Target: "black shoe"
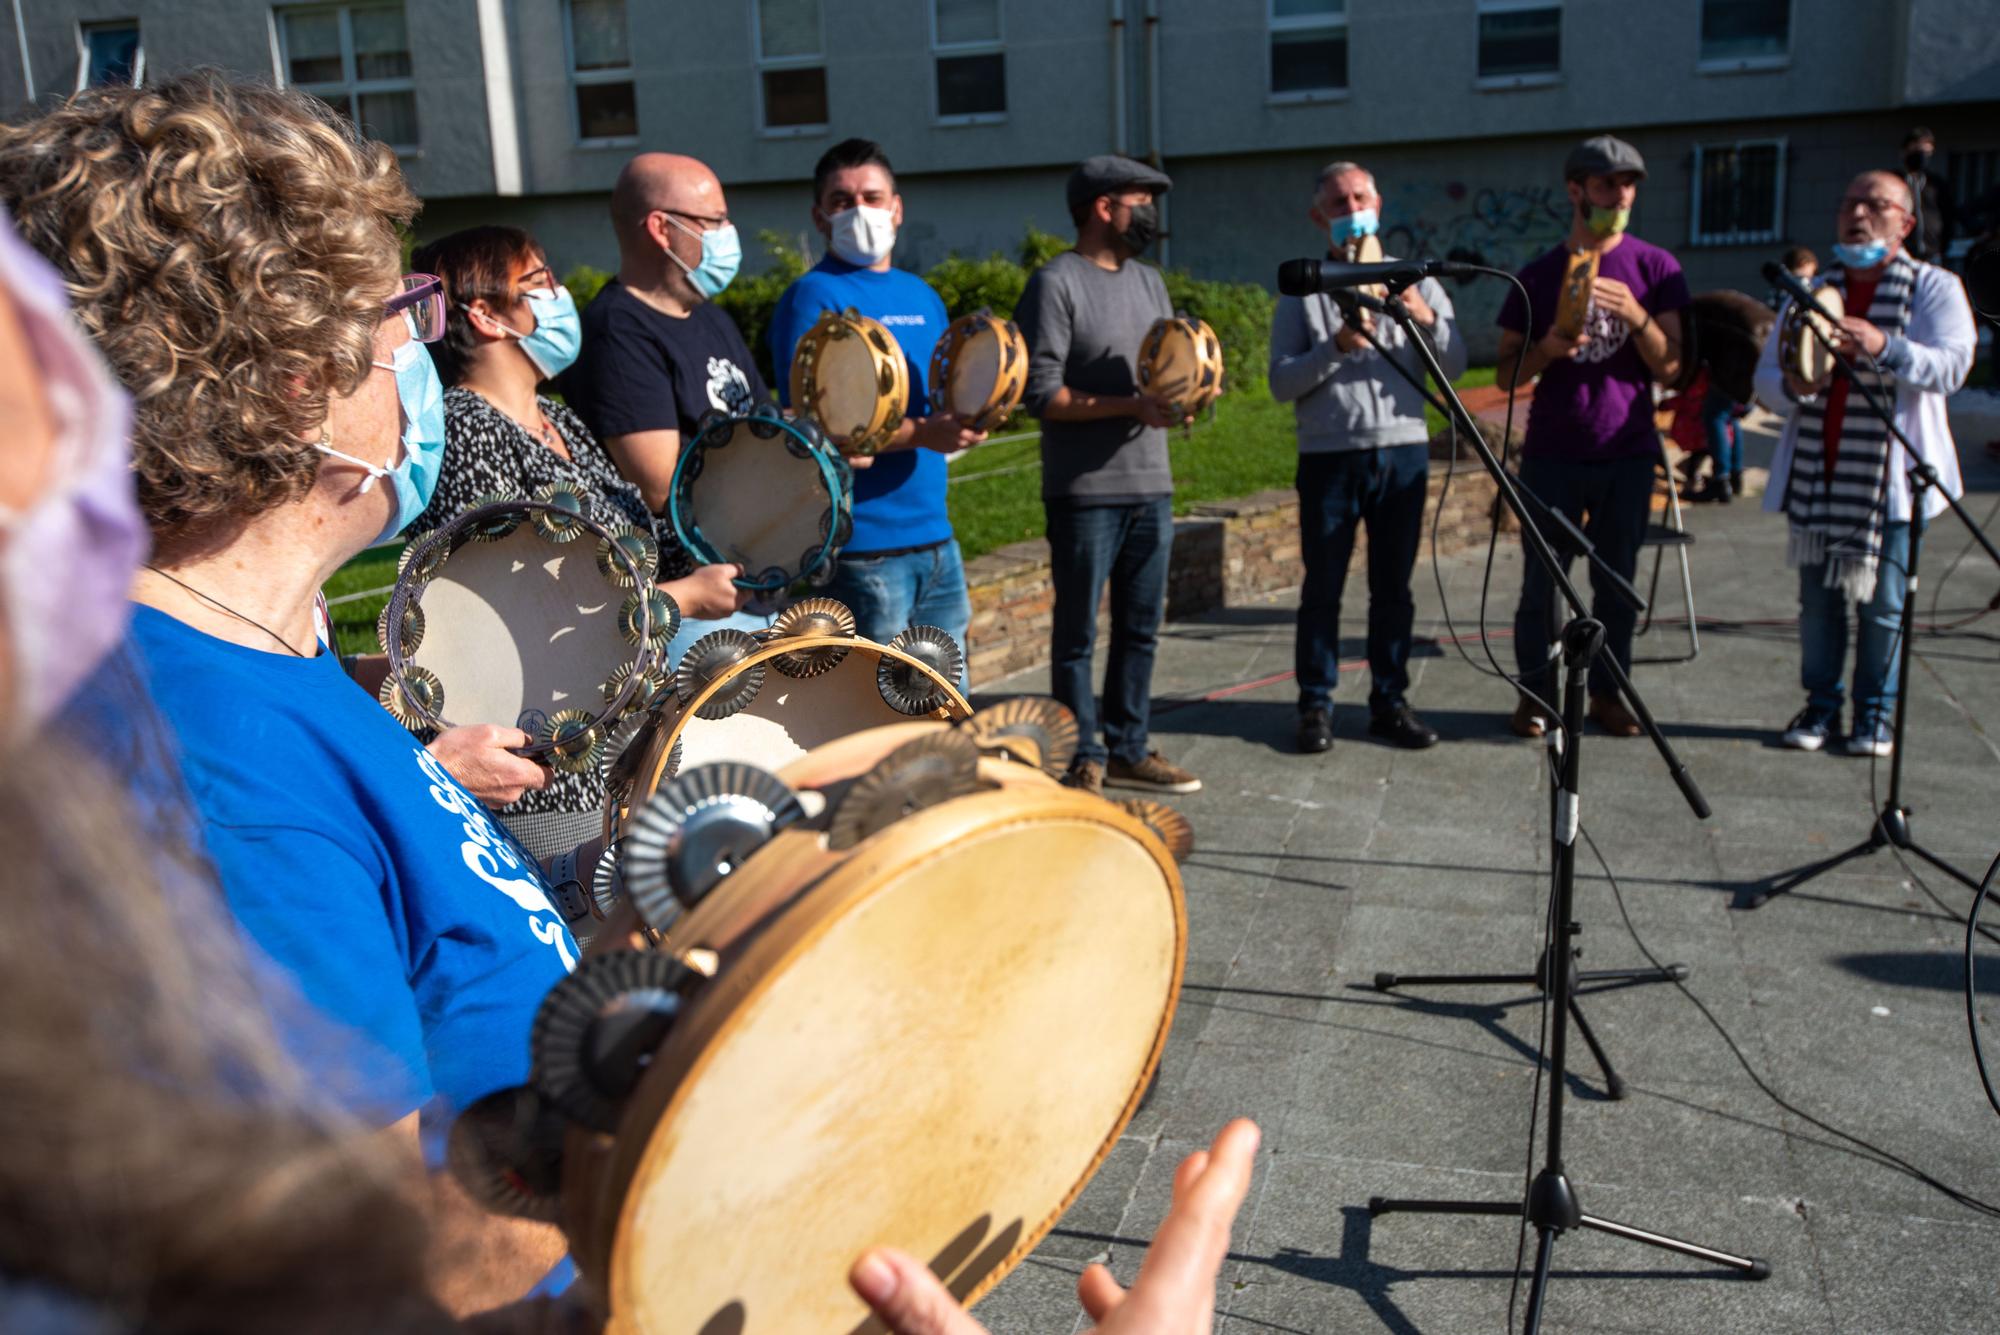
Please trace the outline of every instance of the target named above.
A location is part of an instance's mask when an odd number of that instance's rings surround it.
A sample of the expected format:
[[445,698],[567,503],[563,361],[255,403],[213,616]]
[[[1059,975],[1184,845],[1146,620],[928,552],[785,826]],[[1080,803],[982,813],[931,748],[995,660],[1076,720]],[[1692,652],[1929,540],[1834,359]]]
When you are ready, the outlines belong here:
[[1425,749],[1439,742],[1439,734],[1419,720],[1407,704],[1399,704],[1372,714],[1368,730],[1371,736],[1386,740],[1402,749]]
[[1298,723],[1297,736],[1297,748],[1302,753],[1318,753],[1330,750],[1333,743],[1331,712],[1323,708],[1310,708],[1301,712]]

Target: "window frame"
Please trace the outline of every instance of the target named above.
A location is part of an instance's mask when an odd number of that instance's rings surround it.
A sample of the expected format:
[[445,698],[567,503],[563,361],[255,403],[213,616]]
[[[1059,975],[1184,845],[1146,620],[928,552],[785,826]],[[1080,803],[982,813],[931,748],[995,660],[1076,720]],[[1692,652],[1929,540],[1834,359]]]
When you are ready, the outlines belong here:
[[766,120],[764,75],[767,71],[818,68],[824,73],[828,66],[826,51],[826,0],[814,0],[818,31],[817,52],[811,55],[767,57],[762,49],[761,11],[766,0],[753,0],[746,8],[749,23],[752,55],[751,74],[757,132],[760,136],[770,138],[793,138],[823,136],[829,133],[831,117],[831,80],[827,80],[827,122],[772,127]]
[[1792,63],[1792,43],[1797,30],[1798,0],[1787,0],[1787,19],[1785,51],[1777,56],[1706,58],[1701,54],[1702,30],[1706,0],[1698,0],[1694,14],[1696,49],[1695,73],[1705,75],[1770,72],[1789,68]]
[[1008,102],[1005,11],[1003,0],[992,0],[996,22],[996,36],[991,39],[948,43],[940,42],[938,30],[938,0],[926,0],[929,23],[931,65],[930,96],[933,125],[944,127],[952,127],[1004,124],[1008,118],[1008,111],[990,112],[946,114],[942,111],[939,99],[938,65],[941,59],[964,56],[997,55],[1002,58],[1001,86],[1003,105]]
[[89,87],[90,51],[88,36],[92,31],[112,30],[130,27],[135,35],[135,56],[130,86],[136,88],[143,84],[145,72],[145,47],[143,25],[138,17],[131,18],[79,20],[75,26],[75,33],[78,59],[75,92],[81,92]]
[[[1789,138],[1780,135],[1694,143],[1690,166],[1688,238],[1689,247],[1711,248],[1768,245],[1785,239],[1787,224],[1787,184],[1789,161]],[[1740,152],[1747,148],[1765,146],[1776,148],[1776,158],[1771,225],[1767,230],[1741,233],[1709,234],[1701,230],[1703,195],[1703,161],[1708,153],[1718,150]]]
[[[1563,37],[1563,0],[1474,0],[1474,87],[1476,91],[1502,91],[1543,88],[1559,85],[1564,81],[1563,67],[1566,47]],[[1525,12],[1550,9],[1558,12],[1557,55],[1555,69],[1500,75],[1478,74],[1481,37],[1478,20],[1488,14]]]
[[[566,67],[570,88],[569,107],[572,124],[572,141],[576,147],[588,148],[637,146],[641,137],[638,127],[637,84],[631,51],[630,0],[621,0],[626,28],[627,62],[624,66],[586,71],[577,68],[573,20],[574,0],[561,0]],[[583,120],[576,93],[580,87],[624,83],[633,85],[635,131],[628,135],[604,136],[586,136],[583,131]]]
[[[411,74],[387,79],[359,79],[352,27],[352,9],[392,7],[381,0],[323,0],[319,3],[273,4],[269,11],[273,54],[277,85],[322,97],[321,90],[336,89],[349,99],[349,120],[362,134],[367,132],[361,121],[359,101],[363,94],[405,92],[411,95],[419,139],[415,144],[388,143],[388,147],[402,159],[422,156],[423,117],[416,103],[415,42],[410,41]],[[333,12],[339,20],[343,81],[337,84],[328,81],[294,82],[290,76],[285,16]],[[403,13],[407,38],[409,30],[409,8],[407,0],[391,0]]]
[[[1310,15],[1278,16],[1275,12],[1277,0],[1265,0],[1266,28],[1263,54],[1267,105],[1312,105],[1345,101],[1351,97],[1352,81],[1351,19],[1348,12],[1350,0],[1342,0],[1341,13],[1336,21]],[[1347,46],[1347,68],[1343,69],[1343,83],[1337,87],[1280,91],[1273,87],[1273,60],[1274,40],[1279,33],[1324,30],[1336,27]]]

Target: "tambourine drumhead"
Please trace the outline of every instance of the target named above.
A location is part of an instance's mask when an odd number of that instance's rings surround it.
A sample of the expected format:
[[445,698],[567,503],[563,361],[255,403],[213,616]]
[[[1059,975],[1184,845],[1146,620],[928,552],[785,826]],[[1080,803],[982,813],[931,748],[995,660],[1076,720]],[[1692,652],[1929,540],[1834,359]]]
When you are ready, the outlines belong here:
[[1211,404],[1221,392],[1223,366],[1220,344],[1212,329],[1203,321],[1182,316],[1169,318],[1156,322],[1142,347],[1138,380],[1143,390],[1176,405],[1185,417]]
[[1817,322],[1822,332],[1830,337],[1845,312],[1845,305],[1841,290],[1824,284],[1813,291],[1817,313],[1801,309],[1795,302],[1789,308],[1780,329],[1780,365],[1796,378],[1809,385],[1822,386],[1829,382],[1836,365],[1832,353],[1807,327],[1807,321]]
[[1583,332],[1594,293],[1594,285],[1600,262],[1600,251],[1580,248],[1569,256],[1553,324],[1555,330],[1567,337],[1574,337]]
[[931,367],[931,392],[933,403],[943,407],[973,430],[986,430],[1011,415],[1025,393],[1028,350],[1016,324],[976,312],[954,321],[935,347]]
[[[614,1331],[852,1330],[868,1316],[844,1280],[856,1255],[878,1241],[935,1261],[961,1298],[976,1299],[1032,1250],[1107,1155],[1155,1069],[1178,988],[1186,922],[1171,858],[1120,810],[1043,781],[1028,781],[944,803],[906,818],[865,843],[795,898],[692,998],[630,1099],[600,1172],[580,1172],[580,1187],[615,1225],[603,1252],[575,1236],[579,1262],[606,1286]],[[715,894],[751,894],[776,843],[746,862]]]
[[[1346,245],[1348,261],[1355,263],[1378,263],[1383,261],[1383,250],[1378,236],[1373,233],[1351,239]],[[1362,287],[1368,294],[1380,297],[1386,293],[1386,287],[1378,283]]]
[[908,370],[901,347],[880,323],[852,311],[825,313],[799,342],[789,375],[793,408],[814,420],[846,453],[871,453],[880,448],[903,420],[908,405]]
[[677,471],[671,518],[684,543],[705,560],[734,562],[745,569],[737,583],[767,591],[783,588],[825,565],[851,532],[850,502],[844,464],[831,454],[821,457],[793,434],[794,428],[755,417],[732,417],[710,421],[686,448],[693,453]]

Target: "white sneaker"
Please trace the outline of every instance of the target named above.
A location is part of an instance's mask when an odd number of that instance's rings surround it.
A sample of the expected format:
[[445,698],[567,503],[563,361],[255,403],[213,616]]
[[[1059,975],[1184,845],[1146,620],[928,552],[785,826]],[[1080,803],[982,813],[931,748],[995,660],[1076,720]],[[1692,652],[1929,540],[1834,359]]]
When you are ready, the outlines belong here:
[[1780,738],[1780,744],[1787,748],[1810,752],[1820,751],[1831,739],[1831,720],[1809,706],[1800,711],[1787,726]]
[[1893,734],[1887,725],[1878,725],[1868,730],[1854,733],[1843,741],[1842,754],[1857,757],[1889,758],[1893,753]]

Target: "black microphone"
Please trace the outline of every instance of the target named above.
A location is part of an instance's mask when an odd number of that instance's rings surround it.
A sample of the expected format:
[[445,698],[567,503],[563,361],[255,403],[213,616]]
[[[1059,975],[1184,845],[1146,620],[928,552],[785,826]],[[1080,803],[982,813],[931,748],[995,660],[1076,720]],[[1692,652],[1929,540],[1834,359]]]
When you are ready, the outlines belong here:
[[1774,287],[1783,291],[1803,307],[1814,307],[1816,303],[1814,295],[1797,276],[1776,262],[1766,262],[1762,267],[1762,273],[1766,281]]
[[1286,295],[1299,296],[1377,284],[1408,286],[1425,277],[1470,277],[1484,271],[1478,266],[1451,261],[1410,259],[1373,263],[1354,263],[1315,259],[1294,259],[1279,265],[1277,284],[1279,292]]

